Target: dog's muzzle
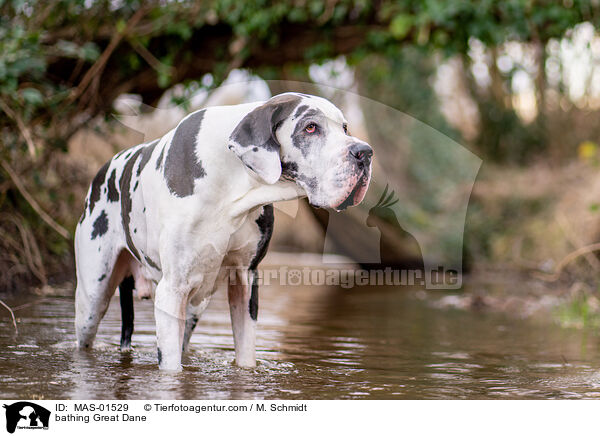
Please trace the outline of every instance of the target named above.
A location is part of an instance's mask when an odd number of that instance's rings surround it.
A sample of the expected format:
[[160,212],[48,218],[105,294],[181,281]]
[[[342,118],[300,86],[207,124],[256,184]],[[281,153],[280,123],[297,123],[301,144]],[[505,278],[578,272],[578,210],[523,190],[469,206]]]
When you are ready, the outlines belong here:
[[371,161],[373,154],[373,150],[367,143],[357,143],[350,146],[348,150],[349,159],[352,163],[354,170],[350,180],[352,188],[348,195],[339,205],[335,206],[335,210],[342,211],[348,207],[357,205],[362,201],[366,193],[370,181],[371,165]]
[[368,144],[362,143],[357,143],[349,147],[349,154],[354,161],[357,166],[360,170],[369,169],[373,152],[372,148]]

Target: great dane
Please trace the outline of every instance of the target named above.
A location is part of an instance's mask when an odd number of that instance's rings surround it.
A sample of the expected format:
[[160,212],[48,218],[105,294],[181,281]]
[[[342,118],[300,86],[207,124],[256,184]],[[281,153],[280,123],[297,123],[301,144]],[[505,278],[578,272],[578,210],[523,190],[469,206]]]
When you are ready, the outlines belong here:
[[350,135],[342,112],[328,100],[306,94],[284,93],[263,102],[205,108],[190,114],[162,138],[121,151],[102,167],[94,178],[86,198],[84,211],[76,230],[75,247],[77,278],[75,323],[78,346],[83,349],[91,347],[100,322],[117,287],[121,296],[122,324],[121,349],[129,349],[133,327],[133,288],[140,297],[154,298],[159,368],[180,371],[182,357],[198,318],[217,289],[227,287],[237,366],[255,367],[255,329],[258,307],[258,285],[257,266],[265,255],[273,229],[273,203],[307,196],[311,205],[341,210],[362,202],[370,181],[372,149],[368,144]]

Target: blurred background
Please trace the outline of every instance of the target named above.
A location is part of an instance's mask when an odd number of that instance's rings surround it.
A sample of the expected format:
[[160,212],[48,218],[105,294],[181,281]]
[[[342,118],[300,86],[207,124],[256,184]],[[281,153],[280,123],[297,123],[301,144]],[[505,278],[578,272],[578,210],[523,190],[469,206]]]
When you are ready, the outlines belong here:
[[[350,121],[350,131],[375,146],[375,176],[364,204],[331,218],[328,211],[315,211],[304,201],[279,205],[271,251],[279,253],[336,253],[358,263],[414,268],[429,260],[464,271],[476,290],[460,305],[493,305],[495,301],[479,283],[507,283],[504,292],[529,292],[511,284],[526,282],[566,297],[574,311],[573,322],[587,322],[600,308],[598,286],[600,235],[600,122],[600,38],[597,30],[600,4],[593,0],[533,1],[392,0],[370,1],[320,0],[238,2],[231,0],[161,2],[68,0],[46,2],[6,0],[0,4],[0,291],[48,290],[62,286],[72,289],[74,277],[72,237],[89,183],[100,166],[119,150],[156,137],[173,128],[185,113],[207,105],[230,104],[266,99],[277,93],[294,90],[320,94],[341,106]],[[399,200],[391,211],[381,205],[383,191]],[[343,242],[347,233],[353,234],[351,245]]]

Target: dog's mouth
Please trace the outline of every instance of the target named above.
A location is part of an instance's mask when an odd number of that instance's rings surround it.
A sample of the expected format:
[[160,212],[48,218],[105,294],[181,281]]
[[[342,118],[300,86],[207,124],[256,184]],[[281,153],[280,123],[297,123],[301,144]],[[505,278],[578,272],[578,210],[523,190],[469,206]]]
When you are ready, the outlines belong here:
[[357,205],[363,200],[369,185],[370,178],[369,174],[365,171],[363,171],[355,185],[348,195],[341,203],[333,208],[338,211],[343,211],[349,207]]

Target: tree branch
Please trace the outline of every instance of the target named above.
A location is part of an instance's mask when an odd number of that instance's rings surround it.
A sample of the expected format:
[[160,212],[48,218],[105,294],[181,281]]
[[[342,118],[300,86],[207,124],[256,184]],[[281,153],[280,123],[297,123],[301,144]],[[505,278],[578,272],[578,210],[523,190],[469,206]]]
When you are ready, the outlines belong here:
[[26,142],[30,156],[31,158],[35,157],[36,152],[36,148],[30,131],[25,125],[22,119],[5,103],[3,99],[0,98],[0,107],[7,115],[10,118],[16,123],[19,130]]
[[45,212],[33,197],[27,190],[17,174],[9,165],[6,161],[0,159],[0,164],[9,176],[15,186],[30,205],[47,224],[65,239],[70,240],[70,235],[68,231]]
[[18,330],[14,313],[12,309],[5,303],[0,298],[0,305],[1,305],[7,309],[10,313],[12,318],[13,325],[15,329],[15,333],[18,334]]
[[148,7],[142,7],[130,18],[122,32],[118,32],[114,34],[105,50],[83,77],[78,86],[72,92],[67,102],[71,103],[80,97],[85,91],[91,82],[104,68],[112,54],[121,41],[129,32],[141,19],[148,11]]

